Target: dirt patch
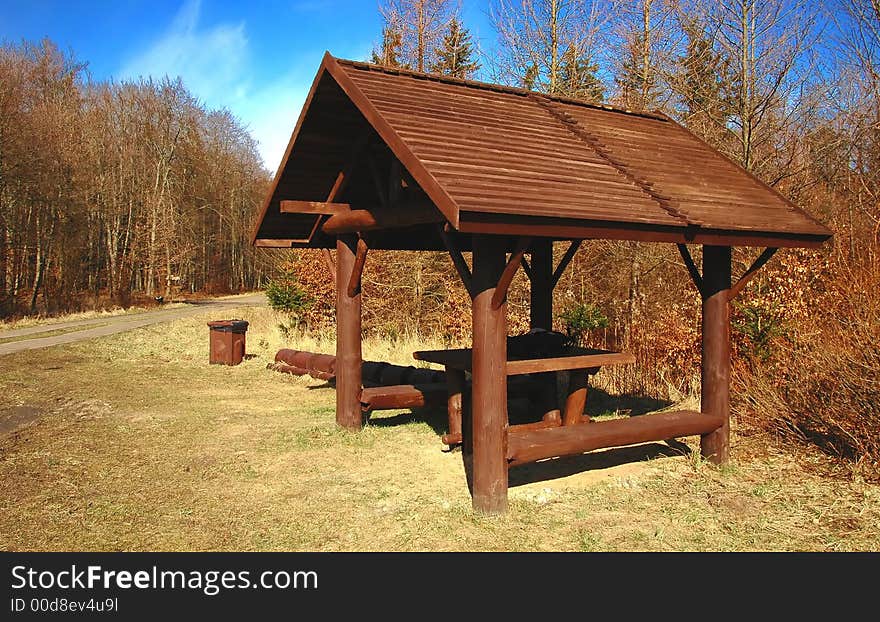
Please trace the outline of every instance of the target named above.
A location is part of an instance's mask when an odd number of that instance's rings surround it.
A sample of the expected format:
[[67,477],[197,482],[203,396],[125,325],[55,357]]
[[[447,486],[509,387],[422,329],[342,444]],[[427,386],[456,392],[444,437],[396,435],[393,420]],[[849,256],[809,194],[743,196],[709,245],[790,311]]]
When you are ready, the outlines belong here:
[[21,405],[0,409],[0,435],[8,434],[29,425],[39,419],[45,412],[42,408],[30,405]]

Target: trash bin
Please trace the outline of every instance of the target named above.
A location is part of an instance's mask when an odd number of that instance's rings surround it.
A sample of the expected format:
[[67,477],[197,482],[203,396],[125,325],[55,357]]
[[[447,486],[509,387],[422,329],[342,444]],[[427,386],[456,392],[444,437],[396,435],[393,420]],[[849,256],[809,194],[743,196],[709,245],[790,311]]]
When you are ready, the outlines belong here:
[[210,364],[238,365],[243,360],[245,353],[245,335],[248,325],[248,321],[236,320],[209,321],[210,333]]

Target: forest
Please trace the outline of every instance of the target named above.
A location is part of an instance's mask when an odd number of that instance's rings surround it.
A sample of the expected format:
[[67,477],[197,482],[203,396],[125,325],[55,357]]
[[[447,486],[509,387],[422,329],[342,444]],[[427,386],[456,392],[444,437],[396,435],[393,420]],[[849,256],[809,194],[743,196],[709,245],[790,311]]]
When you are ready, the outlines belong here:
[[2,45],[0,55],[0,317],[24,314],[50,314],[103,306],[131,304],[133,298],[171,297],[182,292],[227,292],[255,288],[262,275],[248,237],[254,213],[269,180],[254,143],[244,126],[226,110],[207,110],[177,78],[131,82],[92,82],[85,64],[47,40]]
[[[783,250],[752,280],[733,306],[734,406],[741,433],[761,429],[816,444],[858,476],[880,478],[880,303],[875,292],[880,291],[880,2],[867,0],[490,0],[482,4],[493,30],[475,38],[458,3],[450,0],[385,0],[378,5],[383,24],[369,60],[379,64],[505,84],[627,109],[663,111],[831,228],[836,236],[817,251]],[[178,80],[94,83],[80,60],[45,41],[3,44],[0,57],[0,316],[59,312],[186,292],[231,292],[261,287],[268,279],[297,288],[302,305],[295,324],[310,331],[333,330],[333,288],[316,252],[252,249],[249,234],[270,179],[244,126],[226,111],[207,110]],[[557,327],[588,343],[632,350],[638,364],[608,373],[608,390],[677,400],[699,393],[699,300],[674,245],[589,241],[582,245],[556,292]],[[439,253],[376,253],[368,262],[364,280],[364,330],[389,339],[441,333],[452,343],[468,338],[470,305],[447,256]],[[519,274],[509,296],[510,332],[528,329],[528,282]],[[763,249],[734,249],[734,274],[744,271]]]

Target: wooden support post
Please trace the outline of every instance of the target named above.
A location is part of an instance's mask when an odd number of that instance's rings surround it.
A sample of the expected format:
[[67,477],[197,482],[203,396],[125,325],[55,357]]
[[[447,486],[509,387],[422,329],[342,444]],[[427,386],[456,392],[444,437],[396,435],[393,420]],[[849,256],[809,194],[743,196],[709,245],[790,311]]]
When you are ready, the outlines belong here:
[[472,319],[473,338],[472,381],[473,507],[488,514],[506,512],[508,480],[506,456],[507,419],[506,350],[506,302],[493,309],[492,301],[498,281],[505,267],[505,245],[503,239],[495,236],[481,235],[473,239],[473,294]]
[[586,371],[582,370],[571,370],[569,373],[569,381],[568,394],[563,415],[563,425],[577,425],[583,422],[582,417],[584,411],[587,394],[588,384],[588,379]]
[[530,296],[530,325],[531,329],[540,328],[547,330],[552,330],[553,262],[552,253],[553,245],[552,240],[539,238],[532,241],[531,251],[530,277],[531,281]]
[[713,463],[720,464],[726,462],[729,456],[729,416],[730,412],[729,395],[730,373],[729,312],[728,302],[731,283],[731,246],[703,246],[703,259],[701,392],[701,413],[722,417],[722,425],[716,430],[701,437],[701,455]]
[[449,367],[446,370],[447,394],[448,434],[443,436],[443,442],[448,445],[453,445],[461,442],[462,434],[462,395],[465,385],[465,371]]
[[336,349],[336,421],[339,426],[349,429],[360,429],[363,424],[362,410],[359,398],[362,382],[361,323],[361,295],[359,290],[351,297],[347,286],[355,268],[356,236],[341,236],[337,239],[336,276],[337,289],[336,308],[337,340]]

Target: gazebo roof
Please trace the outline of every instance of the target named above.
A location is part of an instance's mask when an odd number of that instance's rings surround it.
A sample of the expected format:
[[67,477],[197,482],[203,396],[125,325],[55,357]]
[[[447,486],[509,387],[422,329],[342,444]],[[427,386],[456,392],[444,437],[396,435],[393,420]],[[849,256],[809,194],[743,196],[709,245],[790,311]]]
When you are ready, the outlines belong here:
[[[346,186],[332,201],[349,203],[351,209],[384,210],[405,216],[416,202],[436,211],[436,220],[463,234],[476,233],[541,236],[558,239],[601,238],[745,246],[816,246],[831,236],[831,231],[778,193],[663,114],[631,112],[502,86],[392,69],[325,55],[256,226],[253,241],[259,246],[331,247],[335,239],[320,230],[329,213],[306,205],[281,208],[281,201],[325,202],[344,174]],[[379,230],[377,248],[440,248],[436,224]],[[403,170],[394,182],[393,173],[398,162]],[[395,202],[391,195],[408,197]],[[382,181],[392,179],[384,191]]]

